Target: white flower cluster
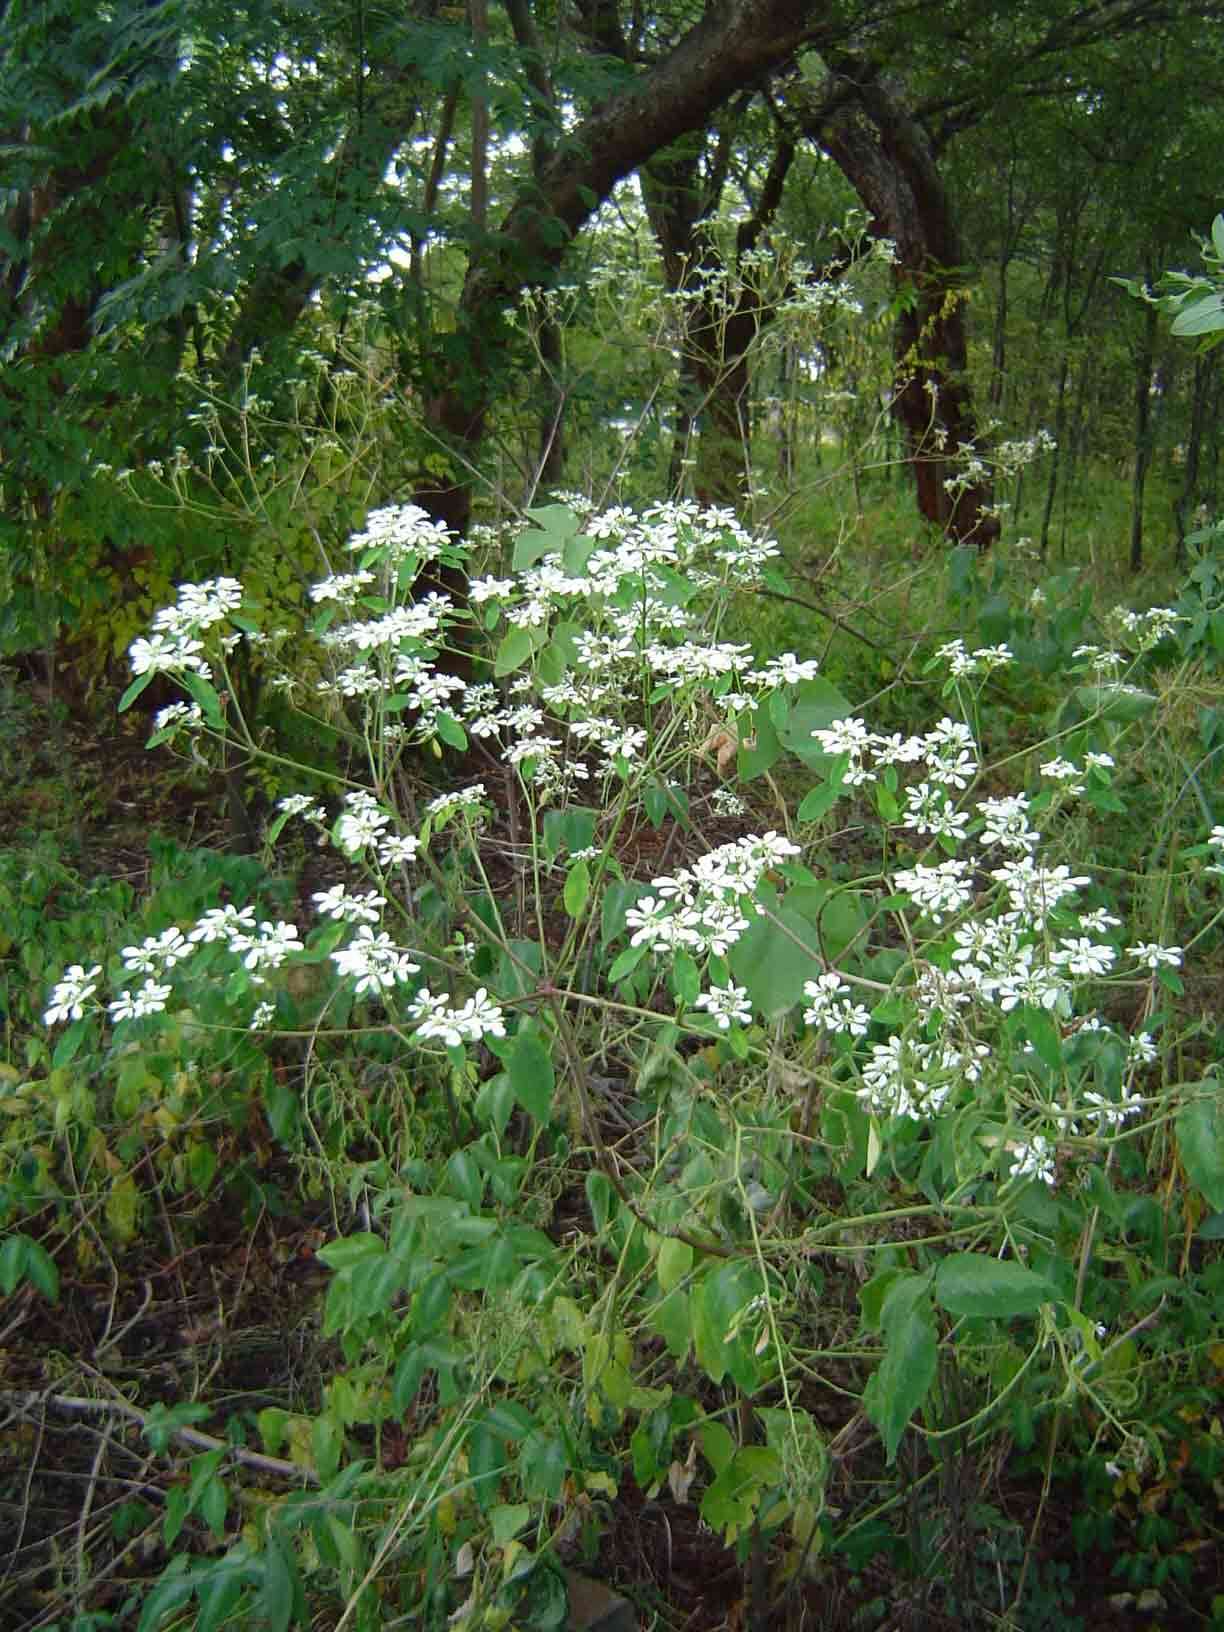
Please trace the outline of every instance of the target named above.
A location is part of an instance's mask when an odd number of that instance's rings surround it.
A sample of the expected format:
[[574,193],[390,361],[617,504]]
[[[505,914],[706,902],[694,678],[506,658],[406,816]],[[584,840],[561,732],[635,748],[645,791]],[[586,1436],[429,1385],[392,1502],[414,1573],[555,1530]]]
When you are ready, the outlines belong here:
[[857,1096],[873,1114],[921,1121],[936,1115],[961,1081],[977,1082],[981,1074],[981,1062],[990,1054],[985,1045],[976,1045],[968,1055],[954,1047],[893,1036],[883,1044],[872,1045],[868,1062],[863,1066]]
[[1152,649],[1175,630],[1179,623],[1187,621],[1183,615],[1170,608],[1158,606],[1137,612],[1118,605],[1114,610],[1112,617],[1122,640],[1135,654],[1142,654]]
[[175,606],[158,610],[153,619],[152,638],[137,638],[128,649],[133,675],[193,672],[206,679],[211,677],[211,671],[203,656],[202,634],[228,618],[241,604],[243,596],[242,585],[233,579],[224,577],[180,586]]
[[348,547],[351,553],[376,552],[378,559],[395,564],[414,558],[422,563],[436,559],[450,541],[452,530],[429,516],[425,510],[414,504],[377,508],[368,514],[365,529],[350,537]]
[[746,988],[732,984],[725,986],[715,984],[696,998],[695,1007],[708,1012],[720,1031],[728,1031],[732,1025],[741,1026],[751,1024],[752,1010]]
[[504,1010],[491,999],[487,989],[481,988],[459,1008],[451,1007],[449,994],[433,994],[423,987],[410,1004],[409,1013],[417,1022],[415,1036],[422,1039],[439,1041],[448,1047],[456,1048],[468,1043],[476,1043],[487,1037],[505,1038]]
[[936,659],[946,662],[951,679],[974,677],[988,674],[1013,662],[1014,655],[1006,644],[977,648],[971,653],[967,650],[963,641],[958,638],[939,647],[936,653]]
[[814,981],[806,981],[803,992],[811,1001],[803,1016],[805,1025],[824,1030],[829,1033],[860,1037],[865,1036],[870,1027],[870,1016],[866,1008],[853,1002],[850,987],[838,972],[829,970]]
[[907,825],[914,825],[920,833],[944,834],[953,838],[962,837],[968,818],[956,813],[946,789],[964,790],[977,775],[979,764],[972,734],[966,725],[945,717],[925,736],[887,737],[870,731],[863,720],[850,716],[811,733],[825,754],[847,759],[841,778],[843,785],[854,787],[873,783],[886,766],[922,764],[928,779],[907,791]]
[[683,949],[695,955],[724,956],[750,925],[747,913],[756,910],[751,898],[766,871],[799,851],[799,846],[772,831],[725,844],[699,858],[692,867],[652,880],[652,890],[628,909],[626,920],[633,946],[643,946],[656,955]]

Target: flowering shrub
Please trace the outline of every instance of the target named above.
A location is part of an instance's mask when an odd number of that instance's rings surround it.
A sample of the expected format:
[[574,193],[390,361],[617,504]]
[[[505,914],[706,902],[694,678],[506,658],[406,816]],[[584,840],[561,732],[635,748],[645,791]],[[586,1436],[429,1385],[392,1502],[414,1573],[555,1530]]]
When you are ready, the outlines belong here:
[[[1033,1402],[1090,1400],[1105,1448],[1145,1438],[1125,1387],[1151,1307],[1107,1266],[1129,1228],[1126,1192],[1150,1131],[1173,1119],[1193,1217],[1224,1210],[1224,1127],[1216,1081],[1179,1082],[1160,1037],[1185,964],[1221,914],[1171,944],[1132,934],[1106,891],[1052,849],[1060,822],[1077,803],[1116,811],[1115,756],[1131,724],[1127,658],[1087,651],[1079,707],[1048,743],[992,769],[973,725],[983,685],[1013,662],[1006,644],[940,649],[947,712],[919,734],[880,734],[802,657],[760,658],[728,635],[736,596],[776,570],[777,546],[746,534],[731,514],[683,504],[597,513],[575,497],[533,512],[499,561],[487,536],[467,551],[414,506],[377,510],[350,546],[351,562],[312,587],[313,618],[303,639],[270,641],[232,579],[186,586],[133,648],[129,707],[156,674],[178,681],[189,699],[159,711],[151,741],[271,757],[232,701],[226,666],[237,643],[255,643],[268,680],[347,746],[342,767],[303,767],[267,830],[270,844],[296,822],[333,858],[306,923],[222,901],[127,948],[106,970],[83,953],[54,987],[45,1014],[63,1064],[101,1027],[117,1052],[166,1023],[271,1040],[304,1027],[292,971],[317,973],[310,1050],[390,1036],[407,1047],[399,1091],[456,1096],[477,1135],[439,1166],[401,1149],[368,1227],[323,1249],[335,1275],[325,1317],[364,1390],[328,1407],[314,1457],[321,1480],[339,1477],[351,1425],[404,1417],[429,1371],[442,1376],[426,1467],[413,1491],[422,1515],[467,1500],[453,1454],[465,1443],[482,1513],[499,1494],[548,1508],[562,1502],[565,1480],[594,1480],[598,1456],[541,1397],[540,1371],[580,1363],[589,1435],[636,1419],[629,1452],[639,1484],[658,1489],[690,1430],[708,1465],[701,1515],[729,1539],[788,1525],[803,1558],[822,1524],[828,1460],[812,1406],[838,1353],[859,1367],[861,1404],[893,1462],[905,1432],[976,1434]],[[528,1166],[510,1123],[518,1112],[530,1153],[580,1151],[593,1230],[567,1252],[524,1216]],[[762,1443],[736,1445],[716,1414],[658,1382],[645,1339],[756,1403]],[[812,1298],[812,1273],[831,1284],[853,1264],[863,1335],[831,1334]],[[517,1332],[522,1351],[475,1364],[473,1292]],[[940,1353],[976,1380],[969,1418],[948,1422],[934,1385]],[[1136,656],[1169,627],[1160,610],[1119,624]],[[465,600],[413,586],[437,566],[469,574]],[[579,1261],[603,1253],[616,1268],[607,1290],[589,1298]],[[1210,873],[1224,863],[1224,827],[1214,826],[1197,854]],[[450,751],[460,785],[437,791],[425,774]],[[520,1400],[518,1429],[491,1386]]]

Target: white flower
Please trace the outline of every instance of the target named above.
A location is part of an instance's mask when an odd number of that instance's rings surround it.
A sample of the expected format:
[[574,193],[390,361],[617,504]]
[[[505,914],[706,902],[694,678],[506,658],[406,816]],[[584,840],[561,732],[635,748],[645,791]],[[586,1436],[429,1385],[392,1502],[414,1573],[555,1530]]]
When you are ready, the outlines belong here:
[[479,604],[490,599],[503,599],[514,593],[516,586],[513,579],[500,579],[491,576],[470,580],[468,588],[469,598],[473,604]]
[[1183,952],[1180,946],[1163,947],[1157,943],[1140,943],[1126,949],[1129,956],[1133,957],[1153,971],[1162,965],[1176,968],[1181,966]]
[[200,640],[184,635],[171,638],[156,633],[151,639],[139,638],[129,648],[130,665],[134,674],[138,676],[146,673],[173,672],[184,669],[193,671],[207,677],[210,672],[206,664],[198,654],[203,650]]
[[232,942],[235,936],[243,937],[246,931],[254,928],[255,920],[253,907],[236,908],[232,903],[219,908],[205,910],[187,937],[191,942],[207,944],[221,940]]
[[1014,655],[1009,647],[1005,644],[999,644],[994,646],[979,648],[974,651],[973,656],[982,666],[985,672],[991,672],[1014,661]]
[[445,814],[458,809],[470,808],[480,803],[486,796],[485,783],[477,782],[464,789],[440,795],[431,800],[425,807],[427,815],[433,817]]
[[1057,757],[1041,764],[1041,773],[1051,779],[1065,784],[1069,793],[1076,794],[1082,792],[1084,787],[1083,772],[1081,768],[1061,757]]
[[969,821],[969,813],[957,811],[948,799],[942,788],[926,781],[906,789],[907,808],[904,819],[906,824],[914,827],[919,834],[929,834],[957,839],[963,838]]
[[376,853],[379,861],[383,866],[388,866],[408,863],[414,860],[420,848],[420,841],[415,835],[386,835],[381,837]]
[[264,1001],[258,1004],[252,1015],[248,1029],[252,1031],[256,1031],[265,1028],[275,1015],[275,1003],[268,1001]]
[[447,1047],[461,1047],[466,1042],[478,1042],[485,1035],[505,1037],[503,1010],[490,1000],[487,990],[482,987],[461,1009],[448,1008],[449,995],[434,996],[424,989],[418,995],[408,1011],[420,1021],[415,1034],[418,1038],[439,1040]]
[[319,914],[340,921],[371,924],[377,923],[380,916],[379,909],[386,904],[386,898],[374,892],[367,892],[360,895],[350,895],[342,882],[323,892],[315,892],[312,897]]
[[190,728],[195,728],[203,724],[203,715],[199,705],[180,702],[168,705],[157,712],[154,717],[155,730],[164,730],[172,726],[184,725]]
[[157,975],[171,968],[191,954],[192,947],[179,928],[169,928],[159,936],[146,938],[140,947],[132,946],[123,948],[120,953],[126,972],[152,975]]
[[819,667],[816,660],[800,660],[795,653],[788,651],[769,661],[762,669],[750,671],[746,678],[751,683],[768,688],[775,688],[783,684],[795,684],[816,678]]
[[295,794],[284,797],[277,801],[277,808],[289,816],[299,815],[310,821],[321,821],[325,819],[325,812],[322,806],[309,795]]
[[429,516],[427,512],[415,504],[379,508],[369,513],[364,531],[354,535],[347,546],[354,553],[368,549],[378,549],[389,562],[395,563],[413,555],[423,560],[434,559],[450,539],[452,530]]
[[1027,1143],[1010,1147],[1013,1159],[1010,1168],[1010,1177],[1018,1179],[1036,1179],[1053,1188],[1057,1182],[1054,1161],[1054,1151],[1047,1139],[1036,1134]]
[[360,790],[346,795],[345,803],[350,807],[341,816],[336,824],[335,835],[337,844],[352,856],[382,839],[382,830],[389,825],[391,817],[379,807],[371,795]]
[[823,752],[830,755],[849,754],[854,760],[872,746],[873,736],[861,718],[847,717],[836,721],[830,727],[813,730],[811,735],[820,745]]
[[991,876],[1004,884],[1008,892],[1012,911],[1033,928],[1043,927],[1048,916],[1060,902],[1091,882],[1087,876],[1073,876],[1068,866],[1043,867],[1028,855],[1010,860],[991,872]]
[[804,991],[811,1001],[803,1016],[805,1025],[822,1028],[830,1033],[845,1033],[858,1037],[865,1036],[870,1026],[870,1015],[864,1007],[851,1002],[851,989],[836,971],[829,970],[816,980],[805,982]]
[[742,816],[747,813],[747,807],[742,799],[728,788],[720,787],[715,789],[711,795],[711,802],[715,811],[720,815],[733,817]]
[[709,1012],[719,1030],[727,1031],[733,1023],[737,1025],[747,1025],[751,1022],[752,1012],[746,988],[734,985],[724,987],[715,985],[697,997],[695,1006]]
[[968,863],[957,859],[950,859],[936,866],[919,865],[911,869],[897,871],[894,875],[894,887],[910,895],[915,905],[939,922],[963,909],[974,898],[969,879],[971,870]]
[[979,672],[979,665],[969,655],[962,640],[958,638],[945,644],[937,649],[936,656],[948,662],[951,678],[956,679],[974,676]]
[[68,967],[50,995],[50,1004],[43,1016],[44,1025],[50,1027],[67,1020],[80,1020],[83,1016],[85,1003],[97,990],[96,981],[101,972],[101,964],[96,964],[86,971],[80,963]]
[[1074,938],[1063,938],[1051,955],[1050,961],[1054,966],[1067,969],[1071,975],[1090,977],[1107,974],[1116,958],[1116,949],[1106,944],[1094,944],[1087,936]]
[[466,1042],[477,1042],[488,1036],[504,1038],[506,1034],[503,1009],[491,999],[487,990],[482,987],[459,1009],[453,1012],[454,1023]]
[[626,926],[634,931],[630,944],[634,946],[646,946],[652,949],[670,941],[672,913],[667,902],[648,894],[629,907],[626,913]]
[[162,985],[149,978],[137,993],[124,992],[108,1005],[112,1021],[116,1023],[129,1019],[137,1019],[163,1012],[172,989],[170,985]]
[[367,570],[353,573],[334,575],[311,586],[309,593],[311,599],[317,603],[332,601],[347,605],[352,604],[358,597],[363,588],[375,582],[375,575]]
[[1154,1063],[1158,1057],[1157,1045],[1151,1034],[1145,1031],[1128,1038],[1127,1066],[1133,1068]]
[[241,955],[244,966],[251,972],[279,968],[291,953],[302,952],[298,928],[288,921],[260,921],[257,936],[233,935],[230,941],[231,950]]
[[420,968],[405,951],[395,946],[387,932],[375,933],[369,924],[361,924],[351,944],[330,953],[339,976],[355,978],[355,990],[358,995],[385,992],[404,982]]
[[1079,915],[1080,926],[1085,930],[1091,933],[1100,934],[1106,933],[1110,928],[1120,927],[1123,921],[1104,908],[1099,908],[1084,912]]
[[1083,1094],[1084,1103],[1098,1131],[1103,1133],[1110,1129],[1124,1125],[1127,1119],[1141,1113],[1143,1108],[1142,1097],[1134,1095],[1125,1095],[1118,1101],[1113,1101],[1098,1092],[1090,1090]]
[[1039,835],[1028,823],[1029,800],[1023,794],[1008,797],[990,798],[979,801],[976,808],[984,820],[984,829],[978,840],[985,847],[1000,845],[1003,849],[1030,853],[1039,842]]

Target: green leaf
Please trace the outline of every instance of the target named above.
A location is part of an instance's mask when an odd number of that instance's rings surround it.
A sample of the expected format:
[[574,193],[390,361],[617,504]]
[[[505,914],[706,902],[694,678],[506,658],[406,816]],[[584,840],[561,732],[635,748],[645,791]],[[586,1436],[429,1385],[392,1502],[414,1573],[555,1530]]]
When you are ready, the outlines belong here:
[[1187,1105],[1178,1113],[1175,1124],[1178,1147],[1188,1177],[1216,1212],[1224,1211],[1224,1116],[1221,1111],[1220,1085],[1208,1078],[1200,1087],[1213,1089],[1212,1097],[1197,1100]]
[[117,712],[121,713],[127,710],[149,685],[153,680],[155,671],[147,671],[135,678],[125,690],[117,706]]
[[461,752],[466,751],[468,746],[467,736],[459,722],[451,714],[440,710],[435,719],[435,728],[438,736],[443,742]]
[[536,1429],[523,1443],[519,1457],[519,1473],[525,1495],[536,1500],[555,1501],[560,1497],[569,1468],[569,1460],[562,1439],[542,1429]]
[[189,1573],[189,1560],[187,1554],[180,1554],[173,1559],[157,1583],[145,1598],[137,1632],[153,1632],[160,1627],[168,1615],[182,1607],[192,1595],[194,1582]]
[[29,1250],[33,1244],[30,1238],[22,1234],[15,1234],[7,1237],[0,1248],[0,1292],[7,1297],[12,1294],[25,1271]]
[[576,920],[583,916],[590,894],[590,870],[586,860],[581,860],[572,867],[566,878],[563,895],[563,901],[566,912],[572,918]]
[[264,1565],[264,1578],[258,1602],[258,1612],[267,1623],[271,1632],[287,1632],[293,1615],[295,1592],[291,1561],[284,1543],[275,1532],[270,1532],[263,1555]]
[[782,742],[772,722],[764,710],[758,708],[753,714],[748,737],[742,737],[737,754],[737,773],[740,780],[746,782],[764,774],[777,762],[783,751]]
[[350,1269],[356,1265],[382,1256],[386,1250],[385,1244],[380,1237],[369,1232],[359,1232],[351,1236],[328,1243],[317,1251],[316,1257],[335,1272]]
[[530,1505],[526,1503],[517,1504],[498,1504],[491,1508],[488,1515],[493,1538],[496,1545],[504,1546],[523,1529],[531,1515]]
[[701,985],[700,973],[694,959],[687,952],[677,951],[673,956],[670,978],[673,992],[678,1002],[687,1007],[691,1007],[700,993]]
[[244,1585],[257,1578],[257,1566],[245,1549],[240,1547],[208,1568],[198,1581],[197,1587],[198,1609],[194,1632],[219,1632],[229,1618],[237,1605]]
[[548,554],[555,553],[564,556],[566,545],[578,532],[579,524],[573,512],[566,505],[554,504],[529,509],[526,514],[536,525],[522,533],[516,538],[512,557],[514,570],[520,572],[533,565]]
[[950,1255],[941,1261],[935,1277],[935,1296],[939,1305],[954,1315],[1004,1319],[1033,1314],[1044,1304],[1056,1301],[1059,1295],[1055,1287],[1043,1277],[1013,1260],[999,1260],[983,1254],[965,1252]]
[[830,682],[819,676],[799,684],[796,702],[792,705],[786,726],[781,735],[783,746],[809,765],[828,758],[812,735],[813,730],[827,729],[837,720],[855,713],[848,699]]
[[1054,1071],[1061,1070],[1063,1061],[1061,1037],[1058,1026],[1048,1012],[1038,1007],[1027,1005],[1022,1008],[1019,1018],[1020,1028],[1040,1059]]
[[614,1188],[606,1174],[593,1168],[587,1175],[585,1182],[585,1189],[596,1235],[602,1236],[606,1232],[617,1200]]
[[797,818],[800,822],[814,822],[820,820],[837,802],[845,791],[840,780],[829,780],[816,786],[809,791],[798,807]]
[[53,1258],[41,1243],[31,1239],[28,1244],[24,1268],[26,1279],[50,1302],[58,1301],[60,1283],[58,1268]]
[[555,1074],[548,1050],[536,1034],[525,1030],[518,1033],[507,1062],[507,1067],[515,1097],[519,1104],[537,1123],[546,1124],[550,1120],[555,1083]]
[[890,1290],[885,1299],[882,1320],[887,1342],[882,1362],[870,1379],[863,1397],[864,1410],[883,1435],[888,1465],[893,1464],[904,1430],[925,1399],[935,1376],[937,1360],[937,1335],[929,1298],[929,1275],[907,1276]]
[[224,730],[224,720],[218,695],[211,683],[202,676],[187,669],[178,678],[199,706],[208,725],[213,729],[219,732]]
[[783,902],[772,892],[759,892],[762,904],[774,914],[777,924],[762,916],[754,917],[749,928],[731,948],[728,961],[736,980],[746,988],[755,1008],[768,1019],[780,1018],[801,1000],[805,981],[817,978],[823,968],[815,950],[816,936],[810,921],[794,907]]
[[699,1430],[698,1434],[703,1454],[716,1475],[720,1474],[728,1468],[735,1454],[735,1441],[727,1428],[721,1423],[714,1421],[707,1421]]
[[500,642],[495,656],[494,667],[495,677],[501,678],[513,672],[528,662],[537,647],[536,630],[515,627],[509,630]]
[[632,972],[647,954],[647,947],[643,944],[628,946],[613,962],[608,974],[609,984],[615,984]]
[[1151,712],[1158,700],[1154,694],[1131,685],[1116,682],[1075,687],[1071,697],[1085,716],[1098,716],[1107,721],[1118,723],[1132,723]]
[[665,1293],[670,1292],[692,1272],[695,1254],[693,1248],[689,1243],[668,1237],[661,1242],[657,1258],[656,1271],[661,1290]]
[[1190,337],[1224,330],[1224,293],[1217,291],[1208,291],[1183,307],[1171,324],[1171,334],[1181,337]]

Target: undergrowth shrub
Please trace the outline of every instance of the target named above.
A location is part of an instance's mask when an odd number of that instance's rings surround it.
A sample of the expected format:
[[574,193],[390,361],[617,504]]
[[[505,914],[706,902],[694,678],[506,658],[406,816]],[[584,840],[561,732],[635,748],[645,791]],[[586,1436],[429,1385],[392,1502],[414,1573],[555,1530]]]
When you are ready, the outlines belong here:
[[[950,1473],[1009,1440],[1034,1459],[1047,1499],[1065,1443],[1119,1496],[1169,1472],[1172,1445],[1149,1404],[1172,1354],[1199,1380],[1219,1331],[1224,1110],[1184,998],[1202,949],[1216,945],[1224,826],[1205,818],[1191,847],[1162,851],[1154,896],[1134,891],[1125,912],[1077,848],[1126,814],[1120,775],[1161,702],[1139,682],[1145,657],[1178,627],[1167,610],[1118,615],[1116,646],[1084,640],[1083,611],[975,600],[959,559],[967,617],[993,619],[992,639],[943,641],[927,668],[941,708],[915,730],[878,731],[807,659],[736,641],[754,584],[786,591],[774,544],[692,504],[596,513],[572,498],[465,549],[413,506],[374,511],[342,570],[311,586],[306,627],[269,643],[257,600],[230,578],[185,586],[133,648],[127,708],[162,674],[185,694],[157,713],[150,745],[243,756],[277,780],[268,851],[304,833],[302,908],[210,863],[144,917],[140,938],[78,952],[44,1011],[58,1036],[42,1077],[10,1090],[36,1101],[55,1076],[156,1124],[184,1071],[259,1099],[277,1139],[334,1214],[322,1327],[339,1359],[313,1415],[266,1407],[196,1456],[163,1526],[172,1561],[142,1604],[142,1632],[193,1606],[194,1625],[306,1622],[318,1600],[344,1605],[338,1624],[375,1629],[393,1615],[464,1626],[559,1625],[566,1599],[558,1561],[592,1551],[625,1482],[686,1502],[746,1560],[772,1548],[774,1574],[753,1573],[758,1594],[872,1552]],[[974,1548],[940,1600],[959,1613],[987,1578],[994,1613],[1044,1625],[1062,1577],[1032,1567],[1032,1547],[965,1503]],[[345,750],[336,762],[293,766],[267,749],[228,679],[235,653],[254,640],[280,694]],[[1044,736],[985,755],[1008,695],[1058,672]],[[191,1400],[140,1415],[158,1455],[209,1409]],[[5,1282],[50,1283],[42,1256],[4,1246]],[[440,567],[467,575],[464,599],[415,587]],[[841,1464],[854,1446],[870,1496],[852,1508]],[[303,1487],[247,1504],[237,1474]],[[187,1173],[202,1191],[225,1177],[188,1148]]]

